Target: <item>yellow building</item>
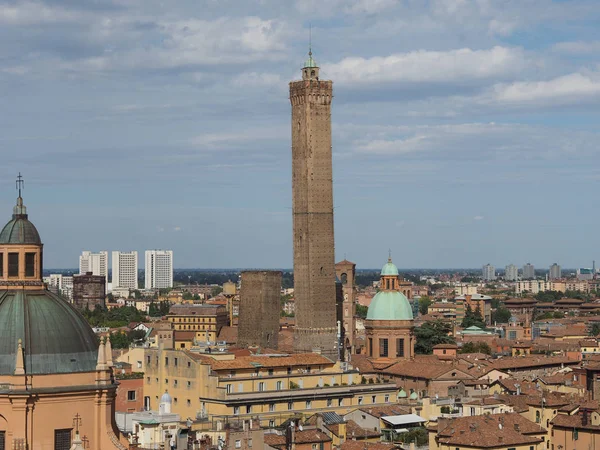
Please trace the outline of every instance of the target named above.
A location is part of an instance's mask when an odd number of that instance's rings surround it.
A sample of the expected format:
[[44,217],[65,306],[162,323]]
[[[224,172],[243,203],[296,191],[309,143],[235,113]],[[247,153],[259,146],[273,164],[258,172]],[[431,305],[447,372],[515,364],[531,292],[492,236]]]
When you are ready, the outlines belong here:
[[146,349],[144,391],[152,408],[156,408],[161,395],[167,390],[173,399],[173,412],[197,421],[207,420],[255,418],[258,414],[270,426],[278,425],[289,417],[300,413],[308,416],[320,411],[333,411],[343,414],[363,405],[383,405],[396,401],[397,387],[392,383],[364,383],[359,373],[318,354],[268,355],[235,356],[230,354],[203,354],[174,350]]
[[173,305],[166,317],[171,324],[174,331],[194,331],[196,334],[196,339],[200,341],[216,341],[218,335],[222,327],[227,325],[227,312],[224,306],[217,305]]

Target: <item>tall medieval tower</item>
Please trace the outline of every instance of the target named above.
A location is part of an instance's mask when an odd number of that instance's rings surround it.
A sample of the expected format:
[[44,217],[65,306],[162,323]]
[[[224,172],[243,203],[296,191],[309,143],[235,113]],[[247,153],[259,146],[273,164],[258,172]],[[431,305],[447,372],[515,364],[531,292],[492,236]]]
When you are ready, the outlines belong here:
[[307,352],[318,351],[333,359],[337,359],[336,338],[336,292],[335,281],[331,131],[332,81],[319,80],[319,69],[310,53],[302,72],[302,80],[290,82],[290,99],[292,107],[292,170],[294,257],[294,291],[296,307],[296,321],[294,335],[294,348],[296,352]]

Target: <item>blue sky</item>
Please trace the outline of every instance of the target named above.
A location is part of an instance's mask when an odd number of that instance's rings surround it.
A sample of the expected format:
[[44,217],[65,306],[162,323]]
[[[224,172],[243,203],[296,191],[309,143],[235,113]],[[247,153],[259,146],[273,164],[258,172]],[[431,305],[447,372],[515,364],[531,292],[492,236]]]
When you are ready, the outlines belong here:
[[173,248],[176,267],[292,267],[291,180],[288,81],[298,78],[307,51],[308,29],[312,23],[313,51],[323,77],[334,80],[333,132],[336,257],[352,259],[361,269],[382,266],[390,247],[398,267],[478,267],[486,263],[546,266],[554,262],[571,267],[592,265],[600,213],[596,205],[600,172],[599,131],[600,77],[600,1],[498,0],[199,0],[168,2],[150,0],[56,0],[48,1],[0,1],[0,186],[0,207],[8,220],[15,196],[14,177],[20,170],[26,177],[25,201],[45,243],[46,267],[75,267],[80,250]]

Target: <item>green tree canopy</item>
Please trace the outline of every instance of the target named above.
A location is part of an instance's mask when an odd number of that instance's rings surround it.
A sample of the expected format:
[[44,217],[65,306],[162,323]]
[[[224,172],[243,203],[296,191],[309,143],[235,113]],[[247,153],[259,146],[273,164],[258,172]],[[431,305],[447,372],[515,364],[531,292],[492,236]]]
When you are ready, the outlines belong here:
[[356,312],[357,316],[363,319],[364,319],[367,317],[368,309],[368,308],[369,307],[358,304],[356,304]]
[[510,311],[506,308],[507,307],[501,306],[497,308],[492,312],[492,323],[508,323],[509,320],[512,315]]
[[421,296],[419,300],[419,310],[420,314],[425,315],[428,313],[428,309],[431,304],[432,304],[432,300],[427,296]]
[[431,354],[433,351],[433,347],[438,344],[454,344],[455,340],[453,336],[451,336],[452,330],[452,326],[449,324],[440,320],[428,321],[424,323],[419,327],[415,328],[414,332],[416,339],[415,352],[419,354]]
[[467,308],[465,312],[465,315],[461,323],[461,327],[468,328],[472,326],[476,326],[480,328],[485,329],[486,325],[481,313],[479,305],[474,312],[469,304],[467,304]]
[[491,355],[492,351],[488,343],[481,341],[475,342],[465,342],[461,348],[460,353],[483,353]]

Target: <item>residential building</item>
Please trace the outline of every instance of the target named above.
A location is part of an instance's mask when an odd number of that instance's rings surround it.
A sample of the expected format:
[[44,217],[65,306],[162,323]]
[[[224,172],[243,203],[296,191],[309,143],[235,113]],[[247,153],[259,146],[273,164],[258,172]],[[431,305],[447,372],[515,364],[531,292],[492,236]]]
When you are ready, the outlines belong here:
[[556,263],[555,263],[550,266],[549,271],[549,279],[552,280],[560,279],[562,276],[561,266]]
[[73,297],[73,277],[60,274],[50,274],[45,280],[48,286],[48,289],[70,301],[72,301]]
[[534,279],[535,279],[535,269],[534,265],[528,263],[523,266],[523,271],[522,276],[523,280]]
[[517,266],[513,264],[510,264],[505,267],[505,271],[504,278],[507,281],[517,281],[518,277],[518,270]]
[[204,342],[206,341],[215,342],[222,327],[227,325],[228,316],[225,306],[214,305],[180,304],[180,305],[172,305],[166,319],[172,324],[173,330],[193,332],[193,336],[191,340],[195,339]]
[[593,280],[594,277],[594,273],[593,269],[585,268],[580,268],[578,269],[577,270],[577,279],[581,281],[585,280],[586,281]]
[[145,253],[145,289],[158,289],[173,288],[173,251],[169,250],[147,250]]
[[543,280],[525,280],[517,281],[515,285],[515,291],[517,294],[521,294],[525,292],[532,294],[536,294],[550,289],[550,282]]
[[105,307],[106,291],[106,277],[93,275],[90,271],[89,273],[73,276],[73,305],[80,310],[88,309],[93,311],[97,306],[101,307]]
[[112,251],[112,288],[126,288],[135,290],[138,289],[138,255],[137,251],[124,252],[118,251]]
[[460,323],[464,318],[469,305],[473,311],[479,310],[486,324],[491,324],[491,312],[492,310],[491,305],[492,297],[481,294],[476,294],[472,295],[466,295],[455,297],[456,309],[456,321]]
[[79,258],[79,274],[83,275],[89,272],[97,276],[103,276],[105,279],[105,283],[108,287],[108,251],[102,251],[95,253],[88,251],[83,251],[81,256]]
[[476,284],[462,283],[455,283],[454,286],[454,294],[458,296],[463,295],[470,295],[477,294],[478,292],[478,287]]
[[322,355],[313,353],[303,354],[261,354],[246,356],[237,356],[226,353],[198,353],[187,351],[150,348],[146,350],[144,393],[151,407],[156,407],[159,397],[167,390],[173,398],[173,412],[194,419],[250,419],[259,415],[261,420],[275,427],[294,415],[328,411],[344,414],[360,406],[382,406],[395,400],[397,389],[395,383],[361,383],[361,374],[346,363],[334,362]]
[[496,279],[495,267],[491,264],[487,264],[483,266],[482,271],[482,276],[484,281],[492,281]]

